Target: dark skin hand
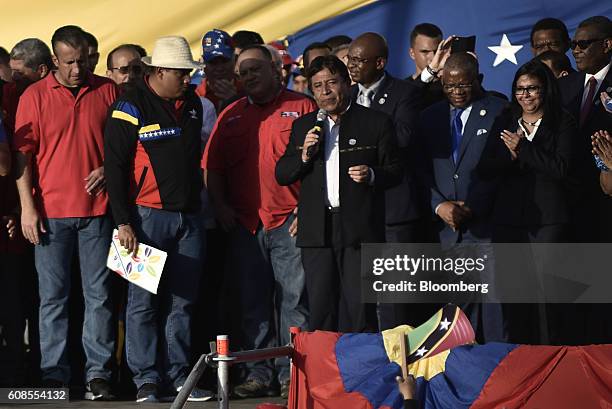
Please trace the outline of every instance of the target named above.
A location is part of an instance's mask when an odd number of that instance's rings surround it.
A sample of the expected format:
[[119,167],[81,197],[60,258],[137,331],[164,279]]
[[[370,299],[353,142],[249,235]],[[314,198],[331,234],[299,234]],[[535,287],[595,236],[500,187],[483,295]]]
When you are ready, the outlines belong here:
[[8,235],[10,239],[14,239],[16,232],[17,224],[17,220],[15,216],[13,215],[10,215],[6,216],[2,216],[2,224],[4,224],[6,229],[7,229]]
[[398,388],[404,399],[404,400],[408,400],[413,399],[415,394],[416,388],[414,377],[410,374],[407,379],[404,379],[400,376],[396,376],[396,381],[398,385]]
[[449,201],[441,203],[437,211],[438,216],[454,231],[455,231],[467,220],[472,217],[472,211],[467,207],[463,201]]
[[591,136],[592,142],[592,153],[598,156],[604,163],[609,169],[612,169],[612,138],[608,132],[609,131],[601,130]]
[[133,229],[130,225],[123,225],[118,227],[118,235],[120,243],[126,250],[130,253],[136,254],[138,249],[138,241],[136,237],[135,233]]

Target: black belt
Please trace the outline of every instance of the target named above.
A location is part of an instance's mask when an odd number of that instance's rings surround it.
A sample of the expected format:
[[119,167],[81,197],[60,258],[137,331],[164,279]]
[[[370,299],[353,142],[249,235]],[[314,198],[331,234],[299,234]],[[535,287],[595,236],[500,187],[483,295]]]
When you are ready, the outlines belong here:
[[336,207],[326,206],[327,211],[333,214],[334,213],[340,213],[340,207]]

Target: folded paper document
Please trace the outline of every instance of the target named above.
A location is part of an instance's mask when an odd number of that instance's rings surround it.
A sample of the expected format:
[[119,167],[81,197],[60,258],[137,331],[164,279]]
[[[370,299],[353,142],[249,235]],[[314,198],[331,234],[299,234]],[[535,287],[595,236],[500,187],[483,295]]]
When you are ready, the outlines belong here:
[[166,252],[145,244],[139,243],[136,254],[128,254],[128,252],[120,243],[118,237],[118,231],[114,229],[109,254],[106,266],[128,281],[154,294],[157,294],[157,290],[167,256]]

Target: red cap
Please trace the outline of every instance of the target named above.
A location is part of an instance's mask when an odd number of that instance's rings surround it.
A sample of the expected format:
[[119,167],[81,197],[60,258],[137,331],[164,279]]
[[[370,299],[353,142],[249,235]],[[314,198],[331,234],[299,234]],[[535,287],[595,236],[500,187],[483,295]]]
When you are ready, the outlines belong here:
[[283,65],[288,65],[297,64],[287,50],[286,46],[283,43],[278,41],[275,41],[270,43],[270,45],[277,49],[277,50],[281,56]]

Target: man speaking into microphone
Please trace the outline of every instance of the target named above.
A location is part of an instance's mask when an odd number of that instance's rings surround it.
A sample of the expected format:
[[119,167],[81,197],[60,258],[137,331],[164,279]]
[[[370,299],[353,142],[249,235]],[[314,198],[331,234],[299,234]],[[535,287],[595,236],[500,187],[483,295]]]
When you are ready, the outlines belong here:
[[336,57],[331,55],[315,58],[306,73],[311,91],[320,110],[306,115],[294,121],[288,146],[276,166],[276,178],[280,185],[289,185],[301,180],[298,222],[297,245],[301,250],[310,310],[310,330],[323,330],[347,332],[362,332],[377,329],[374,305],[364,305],[361,300],[360,260],[361,244],[385,242],[385,189],[398,184],[402,176],[402,168],[394,142],[394,129],[391,119],[385,114],[350,103],[350,78],[346,66]]

